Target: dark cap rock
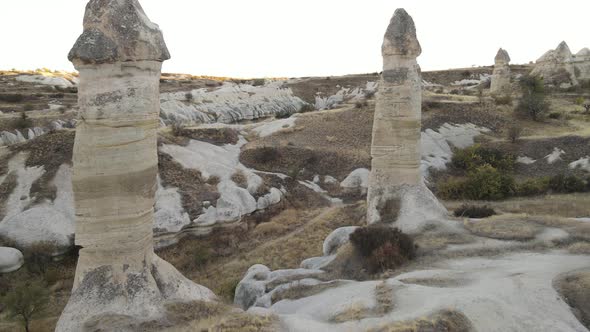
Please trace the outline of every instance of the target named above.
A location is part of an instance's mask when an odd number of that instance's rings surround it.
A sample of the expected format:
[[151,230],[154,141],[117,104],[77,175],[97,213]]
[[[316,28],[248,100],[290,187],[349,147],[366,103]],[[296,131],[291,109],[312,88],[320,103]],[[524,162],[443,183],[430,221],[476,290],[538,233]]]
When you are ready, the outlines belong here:
[[396,55],[411,56],[418,57],[421,53],[421,48],[416,35],[416,30],[414,22],[410,15],[402,8],[396,10],[391,20],[385,35],[382,50],[382,55]]
[[495,58],[495,62],[498,63],[509,63],[511,60],[509,55],[507,51],[501,48],[500,48]]
[[93,64],[138,61],[158,61],[162,62],[170,58],[162,33],[157,25],[150,21],[137,0],[90,0],[86,7],[83,32],[68,55],[68,59],[74,63]]

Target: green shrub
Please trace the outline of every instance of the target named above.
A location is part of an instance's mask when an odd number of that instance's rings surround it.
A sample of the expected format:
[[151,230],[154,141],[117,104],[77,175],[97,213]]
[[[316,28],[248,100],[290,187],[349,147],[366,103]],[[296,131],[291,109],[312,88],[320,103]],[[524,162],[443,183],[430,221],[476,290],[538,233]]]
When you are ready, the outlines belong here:
[[508,129],[508,138],[511,143],[515,143],[518,141],[522,134],[522,127],[518,125],[511,125]]
[[187,101],[191,101],[195,98],[194,97],[192,93],[193,92],[186,92],[185,95],[185,100]]
[[488,164],[470,170],[467,177],[461,179],[453,178],[445,181],[439,184],[437,194],[444,199],[458,199],[481,200],[499,200],[507,198],[513,195],[516,188],[514,180],[512,176],[508,175],[504,172],[500,171]]
[[552,177],[549,181],[549,189],[556,193],[569,193],[582,192],[586,191],[587,186],[586,182],[582,179],[573,175],[567,176],[561,174]]
[[540,178],[530,179],[516,185],[516,194],[519,196],[531,196],[542,195],[547,193],[549,189],[549,183],[550,177],[542,177]]
[[537,121],[549,110],[549,104],[546,100],[546,95],[545,93],[543,79],[535,76],[526,76],[520,79],[520,84],[522,92],[522,96],[515,111],[518,116],[525,117],[530,117],[532,120]]
[[561,113],[557,112],[551,112],[550,114],[549,112],[548,118],[553,119],[560,119],[562,115]]
[[32,319],[37,318],[44,312],[49,302],[49,289],[39,282],[30,282],[28,284],[22,281],[4,297],[2,301],[6,308],[9,318],[15,318],[21,320],[24,328],[28,332],[29,330],[29,325]]
[[452,164],[455,168],[470,171],[486,164],[503,171],[509,171],[513,169],[515,164],[515,159],[513,155],[506,153],[494,148],[485,148],[478,144],[465,149],[455,151],[452,160]]
[[399,229],[381,225],[357,228],[350,236],[351,243],[355,249],[364,259],[365,266],[370,273],[378,273],[387,270],[394,269],[415,258],[416,254],[416,246],[411,237],[403,233]]
[[511,176],[504,173],[489,165],[483,165],[474,170],[469,173],[467,181],[465,185],[465,196],[467,199],[480,200],[499,200],[507,198],[513,195],[515,187],[514,180]]
[[17,129],[24,129],[29,128],[33,126],[33,122],[25,112],[23,111],[18,119],[15,125]]
[[477,219],[486,218],[497,214],[493,209],[487,206],[463,205],[454,211],[454,215],[458,217],[479,218]]
[[255,79],[252,81],[252,85],[255,86],[263,86],[265,84],[266,80],[264,79]]
[[579,97],[575,99],[575,104],[579,106],[583,105],[585,101],[586,100],[582,97]]

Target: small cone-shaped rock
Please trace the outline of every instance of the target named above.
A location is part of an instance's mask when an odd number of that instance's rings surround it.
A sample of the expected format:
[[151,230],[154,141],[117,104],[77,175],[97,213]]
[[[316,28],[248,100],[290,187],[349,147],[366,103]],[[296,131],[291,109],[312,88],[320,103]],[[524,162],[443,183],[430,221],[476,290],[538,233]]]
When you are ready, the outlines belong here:
[[505,93],[510,91],[511,84],[510,83],[511,77],[511,73],[509,64],[510,62],[510,58],[507,51],[501,48],[500,48],[495,58],[495,64],[492,76],[490,92],[493,94]]
[[367,219],[369,224],[379,222],[394,223],[405,231],[414,232],[424,221],[442,217],[446,212],[431,192],[425,186],[420,172],[421,156],[420,142],[421,138],[421,105],[422,101],[420,68],[416,60],[421,53],[421,48],[416,36],[416,30],[412,18],[402,9],[397,9],[386,32],[382,48],[383,62],[383,71],[376,103],[371,151],[372,159],[372,168],[369,181]]
[[125,330],[137,322],[158,319],[165,313],[164,304],[176,300],[207,300],[215,298],[211,291],[186,279],[170,265],[154,254],[152,229],[154,220],[153,210],[158,169],[157,150],[157,130],[159,122],[159,84],[162,62],[170,57],[158,26],[149,21],[137,0],[91,0],[86,7],[84,30],[68,56],[80,74],[79,92],[80,120],[77,127],[73,158],[74,169],[73,178],[76,213],[76,244],[81,246],[72,295],[58,323],[57,331],[80,331],[101,328],[101,322],[121,321],[122,326],[109,325],[108,329]]

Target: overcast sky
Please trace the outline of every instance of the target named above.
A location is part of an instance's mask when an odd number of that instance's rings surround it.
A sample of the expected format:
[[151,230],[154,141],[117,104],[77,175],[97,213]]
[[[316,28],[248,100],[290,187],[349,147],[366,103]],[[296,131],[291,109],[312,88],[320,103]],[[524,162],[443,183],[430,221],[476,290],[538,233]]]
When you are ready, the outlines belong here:
[[[574,54],[584,47],[590,47],[590,0],[535,1],[503,0],[397,0],[140,0],[148,16],[161,27],[172,56],[164,65],[164,71],[200,75],[244,77],[281,77],[337,75],[380,71],[381,63],[380,49],[384,33],[394,10],[403,6],[414,19],[423,51],[419,61],[423,70],[447,69],[477,65],[490,65],[499,47],[507,49],[514,63],[525,63],[535,60],[550,48],[554,48],[563,40],[567,41]],[[44,67],[55,69],[74,70],[66,56],[82,29],[82,20],[86,0],[0,0],[0,68],[34,69]]]

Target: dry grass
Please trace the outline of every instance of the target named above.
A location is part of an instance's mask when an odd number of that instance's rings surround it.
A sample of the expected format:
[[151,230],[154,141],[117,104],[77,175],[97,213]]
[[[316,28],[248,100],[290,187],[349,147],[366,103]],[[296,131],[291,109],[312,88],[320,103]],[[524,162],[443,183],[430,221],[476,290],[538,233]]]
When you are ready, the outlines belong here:
[[15,172],[11,172],[5,177],[3,182],[0,183],[0,220],[4,219],[5,213],[6,203],[10,195],[17,186],[17,176]]
[[[351,108],[337,110],[307,113],[300,115],[297,119],[296,130],[285,131],[257,140],[246,145],[240,158],[245,165],[257,169],[268,171],[281,172],[287,174],[304,168],[313,174],[331,175],[341,179],[357,168],[370,166],[370,150],[373,115],[373,107],[368,107],[361,110]],[[265,160],[257,157],[257,150],[270,147],[276,150],[275,157],[270,160]]]
[[163,186],[171,186],[179,188],[179,193],[181,194],[183,207],[193,221],[197,217],[202,213],[202,205],[203,201],[208,201],[214,204],[220,196],[215,185],[204,181],[201,174],[198,170],[184,168],[170,156],[164,153],[158,153],[159,165],[159,172]]
[[[286,209],[271,219],[272,226],[259,225],[266,228],[262,231],[257,231],[258,226],[249,233],[243,229],[218,231],[203,239],[186,239],[173,248],[167,248],[157,253],[163,258],[175,265],[187,276],[199,283],[210,288],[217,294],[225,294],[227,300],[233,300],[232,289],[252,265],[261,264],[268,266],[271,270],[297,268],[304,259],[322,255],[322,245],[325,238],[335,229],[343,226],[358,225],[364,214],[364,205],[358,204],[353,206],[339,207],[310,210]],[[196,241],[211,251],[211,259],[205,264],[196,269],[183,269],[180,263],[183,252],[190,251]],[[278,232],[272,233],[269,228]]]
[[352,303],[347,308],[336,314],[330,318],[330,322],[335,323],[342,323],[352,321],[358,321],[365,318],[368,318],[367,313],[371,309],[366,307],[359,303]]
[[445,248],[449,245],[453,245],[466,244],[473,242],[473,237],[467,234],[449,233],[424,232],[415,236],[414,239],[415,242],[418,246],[418,255],[425,255]]
[[524,220],[502,216],[498,216],[482,220],[474,221],[465,221],[464,224],[465,228],[475,235],[502,240],[507,240],[526,241],[534,239],[539,232],[543,229],[534,223],[529,223]]
[[459,312],[450,310],[446,310],[430,316],[416,319],[417,320],[390,323],[380,327],[367,330],[370,332],[441,332],[445,331],[462,332],[470,332],[474,331],[472,324],[466,316]]
[[205,142],[217,145],[221,145],[230,144],[234,145],[239,141],[239,136],[237,130],[230,128],[181,128],[176,131],[176,135],[184,138],[202,141]]
[[242,170],[238,170],[238,171],[234,173],[231,177],[231,180],[237,185],[242,188],[248,189],[248,181],[246,176]]
[[272,303],[275,303],[285,299],[294,300],[312,296],[320,293],[328,289],[340,286],[342,283],[338,281],[332,281],[334,282],[325,283],[314,285],[295,285],[283,290],[277,291],[272,294]]
[[51,183],[62,164],[71,164],[74,141],[76,131],[64,130],[47,133],[44,135],[23,143],[11,146],[10,149],[13,154],[24,152],[28,154],[25,164],[25,167],[44,166],[45,172],[38,180],[34,182],[31,188],[31,192],[35,198],[35,204],[47,200],[53,201],[56,198],[57,188]]
[[[525,213],[531,215],[548,215],[571,218],[579,217],[590,216],[590,195],[586,194],[561,194],[559,195],[550,195],[544,196],[516,198],[503,201],[477,202],[479,204],[485,204],[497,211],[501,211],[509,213]],[[449,210],[453,210],[459,207],[466,202],[462,201],[445,201],[444,204]],[[468,203],[476,203],[474,202],[467,202]]]
[[586,255],[590,255],[590,243],[588,242],[576,242],[567,247],[567,250],[572,254]]
[[554,287],[560,294],[564,301],[569,304],[573,313],[586,328],[590,328],[590,271],[586,270],[587,271],[581,271],[569,273],[560,277],[553,283]]

